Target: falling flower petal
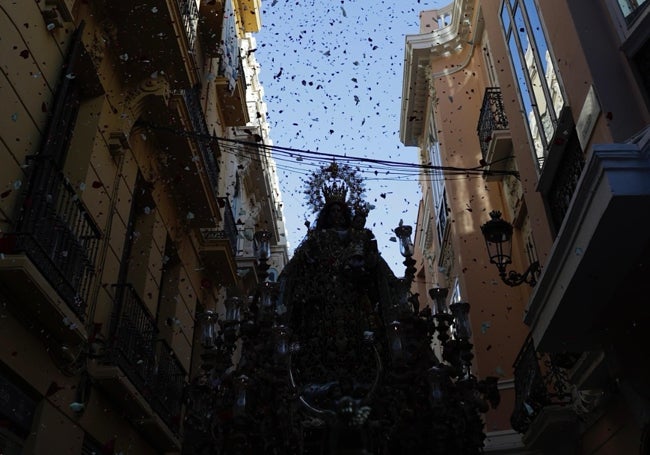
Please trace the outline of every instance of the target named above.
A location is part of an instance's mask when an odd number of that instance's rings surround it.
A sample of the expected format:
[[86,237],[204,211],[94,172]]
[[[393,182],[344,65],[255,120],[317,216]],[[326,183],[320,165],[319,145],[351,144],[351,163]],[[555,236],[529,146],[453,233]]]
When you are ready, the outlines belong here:
[[73,402],[69,404],[69,408],[74,412],[79,412],[83,410],[84,410],[85,406],[83,403],[75,402]]

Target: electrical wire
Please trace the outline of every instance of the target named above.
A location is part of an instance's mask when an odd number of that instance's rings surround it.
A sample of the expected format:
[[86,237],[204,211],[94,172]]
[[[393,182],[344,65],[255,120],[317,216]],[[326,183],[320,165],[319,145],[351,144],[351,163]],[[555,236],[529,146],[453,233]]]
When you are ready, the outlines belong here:
[[[227,153],[239,157],[246,153],[245,157],[253,162],[261,163],[265,160],[274,159],[276,169],[288,172],[304,174],[309,172],[308,168],[317,169],[334,161],[341,163],[355,166],[358,171],[366,175],[365,180],[400,181],[419,177],[430,178],[466,177],[494,175],[513,176],[518,179],[519,173],[513,170],[492,170],[487,167],[498,162],[488,163],[482,163],[478,166],[466,168],[450,166],[436,166],[428,164],[405,162],[300,149],[234,139],[218,137],[208,134],[203,134],[162,125],[153,124],[145,121],[139,121],[138,125],[154,130],[159,130],[183,137],[190,137],[200,141],[207,141],[216,143],[222,153]],[[512,159],[507,157],[498,161]]]

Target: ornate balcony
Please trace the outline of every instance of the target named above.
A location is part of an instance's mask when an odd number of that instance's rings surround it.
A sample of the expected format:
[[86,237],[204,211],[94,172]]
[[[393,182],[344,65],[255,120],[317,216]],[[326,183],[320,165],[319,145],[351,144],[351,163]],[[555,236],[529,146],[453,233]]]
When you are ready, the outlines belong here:
[[208,129],[203,111],[200,102],[200,88],[196,87],[192,89],[186,89],[181,92],[184,100],[185,104],[193,130],[197,134],[196,139],[196,143],[200,153],[201,163],[207,177],[212,197],[217,198],[217,193],[219,173],[219,167],[217,159],[218,151],[218,144],[216,140],[212,140]]
[[261,28],[261,0],[236,0],[238,13],[241,19],[242,28],[247,32],[253,33],[258,32]]
[[[646,228],[650,222],[650,163],[647,143],[644,149],[635,143],[593,146],[595,147],[581,174],[574,170],[568,173],[577,180],[574,193],[571,197],[565,192],[567,210],[541,275],[530,299],[524,320],[530,327],[539,349],[549,352],[568,350],[579,352],[601,349],[602,341],[602,327],[624,326],[627,317],[633,322],[641,309],[637,304],[639,295],[647,295],[648,287],[647,273],[650,254],[650,231]],[[631,302],[624,311],[611,311],[622,302]]]
[[208,2],[201,2],[199,10],[198,32],[206,55],[210,57],[218,57],[224,24],[225,0],[215,0]]
[[158,340],[156,347],[157,368],[152,387],[153,397],[151,406],[173,432],[178,434],[180,427],[180,420],[182,404],[182,393],[185,383],[185,372],[179,359],[177,358],[172,349],[164,340]]
[[240,53],[240,44],[238,36],[238,28],[235,12],[231,1],[226,0],[222,35],[218,49],[219,63],[215,81],[219,106],[224,124],[229,127],[246,125],[249,121],[248,109],[246,99],[246,81]]
[[223,35],[225,23],[224,19],[228,19],[229,16],[225,14],[225,9],[229,7],[229,14],[232,9],[232,5],[226,5],[226,1],[229,3],[235,1],[236,20],[238,21],[243,33],[248,32],[252,33],[259,32],[261,25],[261,0],[212,0],[201,2],[199,10],[199,24],[198,28],[204,51],[211,57],[216,57],[220,55],[219,51]]
[[216,199],[219,174],[218,156],[218,144],[211,136],[207,127],[202,106],[200,102],[200,87],[173,91],[168,102],[161,97],[151,97],[145,114],[141,126],[152,127],[161,151],[157,156],[161,164],[160,171],[171,187],[171,193],[180,207],[187,211],[183,214],[192,226],[205,225],[220,219]]
[[230,204],[227,198],[221,197],[217,199],[219,206],[222,219],[220,225],[216,228],[203,228],[198,230],[197,236],[198,244],[197,246],[204,265],[212,273],[214,273],[218,280],[225,285],[233,285],[237,283],[237,265],[235,258],[237,247],[237,239],[238,233],[237,228]]
[[258,262],[254,250],[254,232],[252,228],[246,229],[239,231],[241,234],[238,238],[238,247],[237,254],[235,258],[237,266],[237,273],[241,280],[242,289],[248,290],[252,293],[257,287],[261,280],[258,270]]
[[6,255],[4,260],[0,262],[0,279],[17,300],[24,303],[22,309],[38,320],[59,338],[85,338],[83,324],[94,274],[94,265],[101,233],[74,189],[61,172],[57,170],[50,160],[34,158],[31,163],[33,170],[16,231],[3,237],[0,241],[0,253]]
[[505,112],[500,88],[492,87],[488,87],[485,91],[477,127],[477,131],[483,160],[487,163],[486,176],[488,180],[500,178],[499,172],[508,170],[508,161],[512,154],[513,147],[507,117]]
[[234,79],[221,70],[216,78],[217,94],[225,125],[229,127],[241,126],[245,125],[250,121],[246,99],[246,85],[244,71],[241,61],[237,62],[237,77]]
[[[273,198],[268,196],[274,193],[271,186],[269,162],[270,152],[264,147],[248,147],[247,153],[251,156],[250,162],[246,167],[242,180],[246,189],[246,193],[254,198],[259,209],[258,222],[265,229],[272,232],[274,238],[278,238],[277,225],[274,221],[276,217]],[[244,140],[251,142],[254,140],[249,134]]]
[[571,408],[571,387],[567,379],[567,370],[561,367],[560,357],[536,352],[532,339],[529,337],[525,342],[515,362],[514,368],[515,376],[515,405],[511,418],[512,429],[524,434],[523,440],[527,447],[533,449],[550,450],[558,440],[565,440],[577,430],[577,416]]
[[176,451],[180,449],[179,428],[185,372],[172,350],[164,341],[158,339],[158,332],[155,321],[141,299],[130,285],[115,285],[116,295],[111,328],[111,335],[106,356],[96,363],[90,365],[89,371],[94,379],[112,398],[118,402],[140,431],[162,451]]
[[543,165],[538,184],[538,191],[544,195],[554,230],[558,231],[567,212],[585,164],[585,156],[580,144],[571,109],[569,106],[564,106],[561,110],[554,128],[555,132],[546,149],[545,157],[540,161]]
[[573,195],[576,190],[580,176],[584,167],[585,162],[585,158],[581,149],[576,143],[574,147],[568,147],[564,150],[546,197],[550,215],[556,231],[558,231],[567,212]]
[[116,27],[115,33],[116,39],[111,42],[120,59],[123,71],[137,80],[145,78],[153,73],[163,71],[176,88],[190,87],[195,85],[199,79],[193,55],[198,31],[199,12],[194,0],[166,0],[162,1],[146,0],[106,0],[104,4]]

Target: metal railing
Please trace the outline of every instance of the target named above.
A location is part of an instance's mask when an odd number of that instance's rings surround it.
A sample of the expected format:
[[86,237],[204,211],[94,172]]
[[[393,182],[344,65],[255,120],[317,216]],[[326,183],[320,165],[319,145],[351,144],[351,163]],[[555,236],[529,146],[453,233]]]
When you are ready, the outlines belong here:
[[201,155],[202,155],[204,168],[210,184],[214,197],[217,198],[219,171],[219,165],[216,157],[218,153],[218,144],[216,140],[211,137],[208,129],[200,102],[200,87],[182,90],[182,95],[189,113],[193,129],[197,133],[196,138]]
[[193,50],[197,36],[197,32],[199,13],[196,2],[193,0],[178,0],[178,4],[182,19],[183,25],[188,41],[189,48]]
[[71,310],[83,321],[94,274],[94,265],[101,236],[101,232],[76,193],[75,189],[49,159],[34,158],[31,163],[34,172],[30,177],[30,187],[23,200],[23,212],[17,228],[15,252],[24,252],[56,290]]
[[117,284],[116,289],[116,298],[113,316],[113,326],[109,349],[109,361],[120,368],[126,376],[171,430],[177,433],[179,429],[183,387],[185,379],[185,372],[179,360],[166,342],[158,339],[158,332],[155,320],[134,288],[128,284]]
[[511,419],[512,428],[519,433],[525,433],[544,407],[552,405],[566,405],[570,403],[571,394],[570,387],[565,369],[558,366],[551,355],[536,352],[532,339],[530,335],[525,342],[515,362],[514,368],[515,396],[515,403]]
[[240,44],[237,32],[236,17],[232,2],[228,1],[225,4],[224,20],[222,38],[220,45],[220,58],[218,68],[218,76],[227,78],[228,87],[231,92],[235,90],[237,79],[244,74],[240,54]]
[[223,198],[225,201],[225,205],[223,215],[223,228],[226,238],[228,239],[233,251],[233,254],[235,254],[237,249],[237,239],[238,233],[236,223],[232,209],[232,208],[227,198]]
[[504,108],[502,96],[500,88],[494,87],[487,87],[485,92],[478,122],[477,129],[478,137],[483,159],[487,159],[487,154],[491,140],[493,139],[493,132],[497,130],[506,130],[509,128],[508,121]]
[[580,176],[585,165],[585,160],[584,155],[580,147],[576,144],[569,143],[563,152],[560,163],[554,176],[551,186],[547,195],[547,200],[552,221],[557,233],[569,208],[572,197],[576,190]]
[[201,229],[201,235],[204,241],[217,240],[226,240],[230,246],[233,256],[237,254],[237,234],[238,236],[237,225],[235,222],[235,217],[232,212],[232,208],[227,198],[223,197],[218,197],[217,202],[221,211],[221,215],[223,222],[219,228],[211,228]]
[[113,317],[114,326],[110,346],[110,353],[111,361],[121,369],[129,379],[148,401],[152,398],[153,379],[155,371],[155,357],[154,345],[157,334],[155,320],[151,315],[140,297],[131,285],[116,285],[116,299]]
[[153,383],[153,400],[151,404],[153,408],[165,422],[174,432],[178,432],[180,427],[181,406],[185,381],[185,372],[180,362],[169,345],[163,340],[159,340],[157,348],[157,368]]

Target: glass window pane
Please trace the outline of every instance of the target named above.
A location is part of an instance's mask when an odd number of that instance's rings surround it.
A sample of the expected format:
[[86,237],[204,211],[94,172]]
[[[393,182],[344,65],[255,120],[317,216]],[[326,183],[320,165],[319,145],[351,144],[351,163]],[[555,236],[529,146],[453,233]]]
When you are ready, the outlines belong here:
[[546,40],[542,28],[537,10],[533,0],[525,0],[525,7],[531,29],[529,34],[534,42],[533,44],[541,58],[541,63],[544,73],[546,73],[548,69],[548,63],[547,59],[543,58],[548,52]]
[[[435,209],[438,210],[442,204],[444,197],[444,177],[441,170],[434,170],[431,174],[431,183],[433,195],[433,201]],[[430,159],[432,166],[440,167],[442,164],[440,155],[439,142],[432,142],[430,146]]]
[[553,123],[548,108],[548,104],[545,96],[543,84],[546,84],[546,79],[544,73],[539,70],[537,60],[539,56],[534,45],[530,40],[529,31],[521,9],[518,9],[515,14],[515,21],[520,41],[521,46],[524,51],[525,67],[528,73],[530,84],[531,103],[536,109],[542,124],[545,137],[548,138],[553,135]]
[[524,107],[525,117],[529,125],[529,129],[533,143],[535,155],[539,163],[544,158],[544,143],[541,132],[537,126],[536,114],[533,110],[533,97],[529,91],[526,79],[523,70],[524,66],[521,61],[519,52],[513,35],[508,44],[516,77],[516,81],[521,95],[521,100]]
[[618,0],[618,3],[622,13],[624,17],[627,17],[633,10],[633,6],[629,3],[632,3],[628,0]]
[[646,2],[646,0],[618,0],[618,4],[620,9],[628,24],[634,22],[639,13]]
[[506,31],[506,35],[509,35],[510,31],[510,17],[509,13],[508,8],[505,3],[502,4],[501,13],[501,18],[503,26],[504,31]]
[[558,72],[546,39],[541,18],[537,9],[538,2],[534,0],[509,0],[502,3],[500,13],[506,40],[521,98],[525,119],[528,125],[536,158],[541,168],[549,141],[553,136],[558,118],[565,102]]
[[626,18],[632,14],[646,2],[646,0],[618,0],[619,8],[620,6],[621,11]]
[[564,104],[563,96],[560,89],[557,73],[555,66],[551,59],[551,56],[543,30],[539,15],[533,0],[524,0],[531,30],[529,35],[533,41],[533,48],[536,49],[540,60],[546,84],[549,89],[550,99],[547,104],[551,104],[554,109],[556,118],[559,117],[560,112]]

